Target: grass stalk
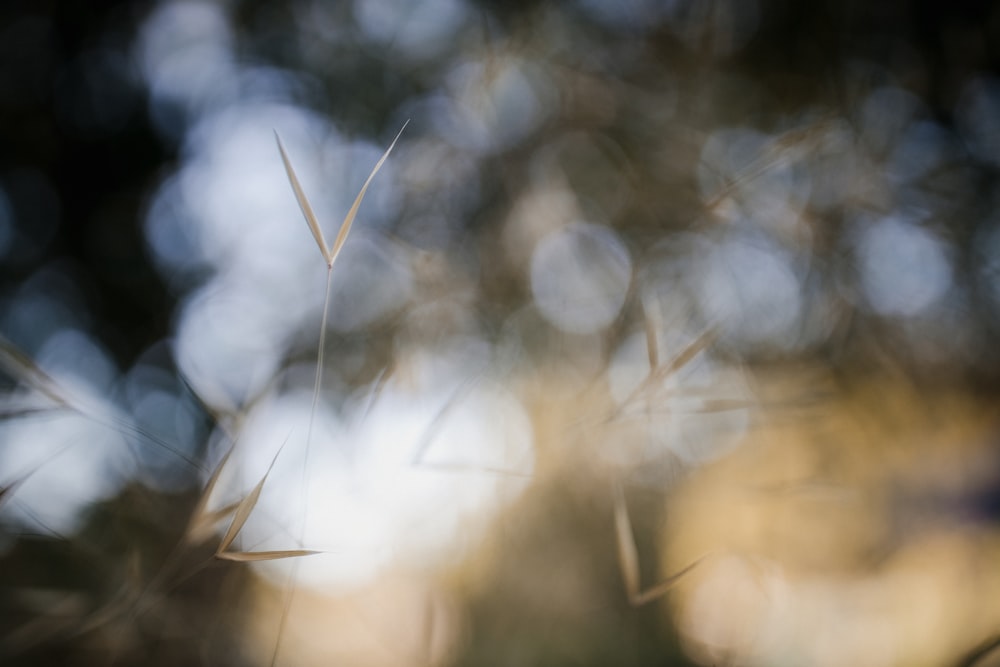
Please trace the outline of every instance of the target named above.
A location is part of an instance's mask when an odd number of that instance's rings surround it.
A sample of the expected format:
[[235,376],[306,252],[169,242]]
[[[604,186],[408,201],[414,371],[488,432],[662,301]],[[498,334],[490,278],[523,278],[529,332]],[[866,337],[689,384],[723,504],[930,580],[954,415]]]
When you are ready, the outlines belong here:
[[[279,135],[275,132],[278,147],[289,181],[308,226],[327,265],[327,271],[324,302],[321,320],[317,357],[317,365],[303,460],[302,493],[305,500],[299,542],[304,542],[308,518],[309,465],[312,437],[322,384],[326,339],[326,328],[332,289],[332,268],[345,243],[364,197],[371,183],[393,149],[409,121],[407,120],[369,174],[342,222],[332,247],[328,246],[318,221],[296,174]],[[294,560],[289,578],[288,592],[279,623],[270,665],[276,665],[284,632],[297,589],[299,561]],[[318,552],[298,549],[272,553],[278,558],[298,557]]]

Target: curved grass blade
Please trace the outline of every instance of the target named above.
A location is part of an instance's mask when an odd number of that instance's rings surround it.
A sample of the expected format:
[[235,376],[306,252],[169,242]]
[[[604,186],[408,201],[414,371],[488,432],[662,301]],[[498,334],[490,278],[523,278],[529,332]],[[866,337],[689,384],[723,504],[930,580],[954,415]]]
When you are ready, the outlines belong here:
[[297,177],[278,133],[275,130],[275,136],[288,178],[302,212],[321,252],[328,266],[332,264],[333,259],[325,240],[320,225],[306,196]]
[[203,542],[210,537],[213,532],[216,525],[225,518],[232,515],[240,505],[240,502],[236,501],[216,510],[209,512],[203,512],[197,515],[192,515],[192,520],[185,534],[185,541],[190,544],[198,544]]
[[226,550],[231,545],[242,528],[245,524],[257,503],[267,477],[266,473],[250,493],[244,499],[240,501],[237,507],[232,521],[229,528],[218,546],[216,555],[218,556]]
[[0,508],[4,505],[7,500],[11,497],[13,493],[23,480],[15,480],[14,482],[6,486],[0,487]]
[[217,559],[238,562],[254,562],[275,560],[301,557],[323,553],[324,552],[318,550],[295,549],[291,550],[284,550],[253,552],[224,552],[215,554]]
[[124,433],[132,434],[170,453],[196,470],[202,470],[200,463],[190,456],[161,438],[137,426],[114,405],[101,397],[67,392],[60,384],[6,338],[0,335],[0,368],[13,378],[23,382],[54,402],[59,407],[71,410],[92,421]]
[[638,594],[631,602],[633,606],[641,606],[657,599],[663,596],[687,574],[703,561],[705,557],[703,556],[690,563],[679,571],[653,587]]
[[616,485],[614,503],[614,514],[619,562],[628,601],[634,607],[642,606],[663,596],[688,573],[704,560],[705,556],[700,557],[663,581],[644,591],[640,590],[640,567],[637,548],[623,492],[620,485]]
[[237,506],[230,526],[216,550],[216,557],[223,557],[224,553],[232,544],[250,516],[258,501],[264,485],[284,446],[287,442],[287,437],[276,453],[266,472],[253,489]]
[[962,658],[956,665],[956,667],[974,667],[977,663],[981,663],[992,653],[1000,647],[1000,633],[988,639],[980,644]]
[[216,486],[224,468],[235,448],[234,443],[220,460],[206,484],[191,514],[191,518],[185,531],[185,540],[191,542],[200,542],[210,534],[212,529],[217,522],[234,511],[239,506],[238,502],[212,512],[206,513],[206,507],[209,499]]
[[660,366],[658,337],[657,333],[659,322],[659,309],[656,301],[652,300],[647,303],[644,299],[643,304],[643,322],[647,348],[647,353],[650,371],[651,373]]
[[669,377],[680,370],[690,362],[702,351],[706,349],[715,341],[717,334],[714,329],[709,329],[700,335],[669,361],[651,369],[647,376],[618,406],[611,414],[610,419],[614,419],[621,416],[632,403],[645,393],[649,392],[662,383]]
[[629,600],[633,604],[639,593],[639,564],[638,553],[631,524],[626,505],[623,492],[620,486],[616,486],[614,502],[614,517],[619,564],[626,593]]
[[23,381],[59,405],[65,407],[72,407],[70,403],[60,390],[56,382],[16,346],[4,337],[0,336],[0,368],[13,378]]
[[388,148],[383,154],[370,173],[349,210],[342,223],[328,257],[328,265],[332,266],[345,242],[363,199],[371,182],[390,154],[410,120],[406,120],[402,127]]

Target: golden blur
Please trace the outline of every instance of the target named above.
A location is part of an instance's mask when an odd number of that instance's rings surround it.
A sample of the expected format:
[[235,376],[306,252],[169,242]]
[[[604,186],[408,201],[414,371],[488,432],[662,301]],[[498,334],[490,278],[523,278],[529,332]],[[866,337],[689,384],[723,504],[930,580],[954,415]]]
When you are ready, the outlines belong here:
[[[450,655],[460,629],[455,604],[440,590],[435,590],[423,579],[405,571],[387,574],[372,585],[346,595],[325,595],[305,587],[296,591],[293,598],[258,581],[254,587],[253,603],[258,612],[249,617],[248,638],[252,638],[250,649],[266,663],[278,646],[280,664],[316,665],[343,664],[365,667],[442,664]],[[283,636],[280,643],[275,640],[280,627]]]
[[[950,665],[995,633],[1000,621],[1000,535],[995,518],[985,515],[981,497],[996,481],[996,414],[989,400],[959,391],[920,392],[901,378],[838,379],[823,371],[757,374],[758,403],[745,434],[728,454],[699,467],[675,463],[656,485],[644,484],[639,470],[601,457],[601,450],[638,436],[638,420],[619,417],[603,383],[583,384],[577,368],[545,365],[516,383],[518,395],[529,408],[538,449],[535,476],[526,493],[452,557],[432,567],[391,572],[358,593],[327,597],[302,589],[295,594],[282,643],[283,658],[302,665],[329,664],[332,656],[363,666],[449,664],[491,655],[537,664],[634,649],[642,628],[657,623],[666,638],[676,631],[687,658],[701,665]],[[640,557],[644,590],[698,562],[658,603],[630,607],[616,553],[614,487],[623,487]],[[286,598],[260,583],[252,625],[262,655],[272,648]]]
[[906,383],[881,379],[838,388],[826,399],[789,417],[764,411],[745,442],[733,454],[692,474],[670,498],[669,519],[661,539],[664,569],[670,572],[707,553],[706,561],[678,586],[670,605],[689,650],[705,664],[918,665],[948,664],[993,634],[1000,623],[1000,536],[997,524],[974,515],[975,494],[996,481],[996,412],[991,402],[946,392],[919,393]]

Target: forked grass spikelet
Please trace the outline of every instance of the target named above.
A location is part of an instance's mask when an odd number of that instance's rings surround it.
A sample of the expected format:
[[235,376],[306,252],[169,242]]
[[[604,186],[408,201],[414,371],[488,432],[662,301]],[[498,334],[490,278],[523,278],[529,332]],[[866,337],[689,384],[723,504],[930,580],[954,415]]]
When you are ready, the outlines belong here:
[[[327,245],[319,223],[295,173],[290,160],[276,131],[275,134],[278,146],[291,186],[311,232],[327,265],[326,283],[317,356],[317,364],[311,409],[306,437],[306,446],[303,464],[303,491],[308,496],[309,456],[312,434],[322,381],[324,362],[326,330],[331,293],[333,265],[344,245],[368,188],[393,149],[409,121],[407,120],[369,174],[342,222],[332,248]],[[231,560],[269,560],[310,555],[318,552],[303,550],[249,553],[236,553],[225,551],[249,516],[248,510],[243,517],[244,502],[251,510],[259,495],[264,479],[258,485],[237,509],[233,522],[215,556]],[[282,637],[296,591],[297,565],[290,575],[290,588],[281,616],[271,660],[272,667],[277,661]],[[301,541],[304,537],[308,509],[308,503],[303,510]]]

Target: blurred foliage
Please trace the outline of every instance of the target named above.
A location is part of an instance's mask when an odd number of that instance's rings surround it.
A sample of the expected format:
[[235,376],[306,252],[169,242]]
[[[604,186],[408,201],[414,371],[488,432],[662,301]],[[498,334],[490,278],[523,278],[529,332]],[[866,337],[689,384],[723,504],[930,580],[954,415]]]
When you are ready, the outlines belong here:
[[[190,194],[227,163],[211,139],[244,122],[236,112],[254,105],[297,108],[299,146],[329,141],[358,152],[319,168],[367,164],[368,139],[380,147],[411,117],[394,159],[393,195],[372,207],[374,248],[351,266],[374,267],[338,298],[355,318],[330,334],[333,379],[324,397],[342,411],[369,384],[376,398],[389,380],[420,385],[417,349],[472,334],[484,338],[527,400],[537,445],[537,484],[500,515],[480,548],[432,579],[458,609],[457,639],[431,661],[444,664],[748,664],[742,641],[693,652],[682,601],[632,609],[622,591],[612,528],[613,475],[591,461],[601,438],[647,443],[624,419],[614,373],[635,364],[628,345],[644,339],[651,377],[705,329],[716,333],[707,366],[767,372],[822,369],[789,388],[761,381],[755,424],[794,421],[791,440],[821,432],[814,406],[853,426],[822,433],[823,445],[739,449],[762,484],[850,487],[875,497],[858,511],[889,512],[860,561],[837,567],[869,574],[927,536],[921,527],[976,513],[971,541],[995,554],[997,478],[968,472],[995,470],[996,421],[940,406],[945,393],[989,405],[1000,386],[1000,218],[996,214],[1000,142],[1000,11],[988,0],[859,2],[767,0],[395,1],[7,2],[0,12],[0,332],[44,367],[88,386],[139,424],[125,439],[132,459],[89,462],[115,483],[93,496],[67,535],[28,499],[69,492],[87,464],[36,484],[35,496],[17,494],[66,441],[89,447],[91,432],[70,421],[63,441],[41,442],[60,410],[34,403],[38,389],[8,365],[0,449],[0,660],[5,664],[266,665],[245,635],[266,584],[240,564],[213,562],[211,549],[177,547],[220,442],[239,429],[273,388],[310,386],[313,318],[266,273],[248,288],[283,319],[263,327],[238,299],[219,317],[232,345],[206,349],[202,361],[232,354],[239,392],[192,375],[179,331],[206,292],[239,268],[239,247],[217,252],[193,230],[237,199],[256,207],[259,182],[231,184],[230,199]],[[811,518],[823,517],[819,536],[845,547],[854,513],[726,506],[733,456],[676,489],[702,462],[683,445],[662,460],[628,459],[648,479],[627,489],[645,581],[654,582],[698,556],[686,528],[716,526],[693,510],[687,523],[662,508],[706,493],[720,517],[746,511],[746,526],[782,516],[802,541]],[[766,555],[783,566],[822,557],[728,527],[747,541],[707,540],[708,547]],[[935,447],[898,454],[913,467],[885,463],[897,450],[948,422],[980,424],[974,435],[948,432]],[[703,412],[740,412],[743,387],[698,405]],[[678,427],[678,439],[701,440],[736,427]],[[150,221],[165,209],[174,226],[161,248]],[[881,425],[879,404],[901,397],[895,422]],[[648,429],[668,431],[640,390]],[[150,442],[178,442],[193,466]],[[766,474],[802,461],[801,477]],[[962,604],[971,600],[959,576],[950,590]],[[703,388],[685,376],[673,397]],[[935,465],[959,471],[945,482],[934,478]],[[946,647],[948,657],[972,651],[973,643]],[[364,653],[363,664],[386,664],[386,656]],[[307,238],[300,220],[281,224]],[[968,611],[989,622],[993,609]]]

